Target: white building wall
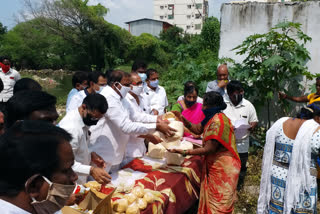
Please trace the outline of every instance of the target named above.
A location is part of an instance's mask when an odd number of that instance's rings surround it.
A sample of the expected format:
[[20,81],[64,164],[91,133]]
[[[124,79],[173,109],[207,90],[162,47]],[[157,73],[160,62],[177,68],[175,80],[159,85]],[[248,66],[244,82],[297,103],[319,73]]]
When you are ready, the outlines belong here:
[[[229,57],[240,63],[244,60],[244,56],[237,55],[232,49],[241,44],[248,36],[256,33],[261,34],[266,33],[273,27],[280,22],[285,20],[295,22],[301,23],[303,32],[312,38],[311,42],[307,43],[306,48],[310,53],[311,59],[307,64],[309,71],[314,74],[319,74],[320,62],[320,5],[320,1],[311,1],[307,2],[296,2],[274,3],[257,3],[227,4],[223,4],[221,10],[221,23],[220,44],[219,57]],[[297,87],[290,88],[290,94],[299,96],[308,93],[312,84],[314,84],[314,81],[305,82],[303,79],[303,83],[306,87],[307,91],[295,91]],[[280,117],[277,114],[278,110],[272,109],[277,112],[272,112],[272,120],[275,120]],[[266,114],[263,110],[260,114],[260,118],[265,119]],[[293,103],[292,109],[298,104]]]
[[[154,0],[154,19],[164,21],[182,28],[186,32],[190,34],[200,34],[202,27],[204,19],[208,16],[208,0]],[[201,7],[199,8],[196,7],[201,5]]]

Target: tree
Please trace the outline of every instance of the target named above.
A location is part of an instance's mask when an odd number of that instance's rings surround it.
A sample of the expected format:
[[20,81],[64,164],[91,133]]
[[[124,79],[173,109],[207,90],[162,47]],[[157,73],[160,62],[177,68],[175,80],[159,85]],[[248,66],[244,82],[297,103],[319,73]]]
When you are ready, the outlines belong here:
[[[105,21],[104,18],[108,10],[100,4],[93,6],[88,6],[88,0],[44,0],[39,4],[37,5],[30,0],[24,0],[29,13],[34,17],[32,18],[43,19],[39,24],[52,33],[59,36],[72,45],[77,56],[78,65],[78,69],[83,69],[90,70],[92,66],[100,70],[101,69],[106,69],[114,66],[119,59],[119,56],[125,55],[130,39],[124,40],[118,39],[125,33],[117,28],[113,25]],[[122,48],[117,51],[116,48]]]
[[205,20],[201,33],[202,42],[204,47],[206,47],[212,51],[217,57],[220,45],[220,24],[219,20],[215,17],[210,17]]
[[[301,29],[301,24],[290,22],[283,22],[278,24],[267,33],[265,34],[255,34],[248,37],[244,40],[242,44],[234,48],[237,54],[246,56],[242,65],[237,65],[237,68],[232,75],[238,79],[247,82],[249,86],[254,86],[254,95],[256,103],[263,105],[267,103],[268,111],[268,115],[269,127],[270,125],[270,108],[279,90],[287,90],[292,85],[296,88],[301,86],[298,78],[303,76],[310,80],[314,76],[308,72],[306,62],[311,59],[309,53],[305,47],[306,42],[312,41],[310,37],[303,33]],[[286,114],[288,109],[288,105],[281,101],[280,106],[283,111],[282,114]]]

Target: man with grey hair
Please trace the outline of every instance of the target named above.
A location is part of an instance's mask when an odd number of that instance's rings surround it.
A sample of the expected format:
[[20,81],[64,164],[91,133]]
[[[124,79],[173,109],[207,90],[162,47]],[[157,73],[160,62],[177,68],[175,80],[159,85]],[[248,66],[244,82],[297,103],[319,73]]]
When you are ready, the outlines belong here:
[[206,92],[215,91],[219,93],[220,93],[223,97],[226,92],[226,87],[228,83],[228,79],[229,75],[228,71],[227,64],[222,64],[218,66],[216,76],[217,74],[217,80],[212,81],[208,83],[206,90]]

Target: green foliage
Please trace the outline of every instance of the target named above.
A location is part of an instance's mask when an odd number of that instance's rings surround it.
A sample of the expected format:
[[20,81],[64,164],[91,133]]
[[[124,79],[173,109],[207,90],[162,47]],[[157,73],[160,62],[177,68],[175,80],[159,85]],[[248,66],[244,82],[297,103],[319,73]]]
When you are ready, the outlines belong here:
[[[314,76],[307,70],[306,64],[310,57],[309,53],[305,47],[305,44],[312,39],[301,31],[300,23],[282,22],[277,25],[265,34],[255,34],[247,37],[243,43],[235,48],[237,54],[246,56],[242,65],[237,64],[232,75],[236,79],[246,82],[248,86],[254,88],[254,90],[248,90],[255,99],[256,104],[264,105],[268,102],[268,109],[271,108],[270,104],[280,90],[286,91],[286,89],[293,85],[297,88],[300,84],[299,77],[305,76],[308,80]],[[283,115],[288,108],[288,106],[285,102],[280,103]],[[270,124],[270,115],[268,115],[269,121]]]
[[158,39],[150,34],[144,33],[137,37],[134,37],[134,41],[132,45],[130,50],[132,59],[143,59],[148,62],[154,62],[162,65],[166,65],[168,63],[168,59],[166,54],[164,50],[162,49],[161,45],[163,42]]
[[0,37],[6,33],[7,31],[7,27],[6,26],[2,26],[4,25],[0,22]]
[[208,17],[204,23],[201,33],[202,43],[203,41],[203,46],[206,47],[214,53],[216,53],[217,55],[215,56],[218,56],[219,46],[220,48],[220,24],[219,20],[215,17]]

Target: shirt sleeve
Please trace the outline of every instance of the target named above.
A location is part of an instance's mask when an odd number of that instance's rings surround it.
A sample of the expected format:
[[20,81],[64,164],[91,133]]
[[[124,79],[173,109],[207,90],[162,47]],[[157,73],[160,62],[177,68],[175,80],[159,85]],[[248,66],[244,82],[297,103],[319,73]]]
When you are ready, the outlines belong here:
[[17,81],[21,79],[21,77],[18,71],[16,71],[15,80]]
[[75,94],[71,99],[69,105],[67,106],[66,111],[67,112],[71,110],[75,109],[79,107],[79,101],[80,103],[79,99],[78,94]]
[[153,132],[156,128],[156,123],[149,124],[145,124],[138,122],[134,122],[129,118],[128,111],[124,109],[124,107],[120,101],[108,99],[108,104],[110,104],[108,110],[106,114],[107,118],[123,131],[124,133],[129,134],[147,134]]
[[181,113],[182,112],[182,108],[180,104],[179,103],[175,103],[172,107],[171,111],[177,111]]
[[250,102],[250,107],[249,118],[248,122],[250,123],[253,122],[258,122],[258,119],[255,108]]
[[213,82],[209,82],[207,86],[206,91],[207,92],[213,91],[218,92],[220,93],[221,89],[218,85],[218,82],[216,81],[211,81]]
[[75,161],[72,167],[72,168],[74,171],[75,172],[79,174],[86,175],[90,175],[90,172],[91,166],[82,164],[79,162]]
[[307,96],[308,101],[310,101],[312,97],[313,97],[315,93],[312,93]]
[[147,113],[137,111],[133,108],[132,107],[130,103],[126,100],[124,100],[125,104],[124,104],[127,109],[128,109],[130,113],[130,117],[131,117],[133,121],[137,122],[146,123],[156,123],[157,121],[157,116],[155,115],[145,114]]

